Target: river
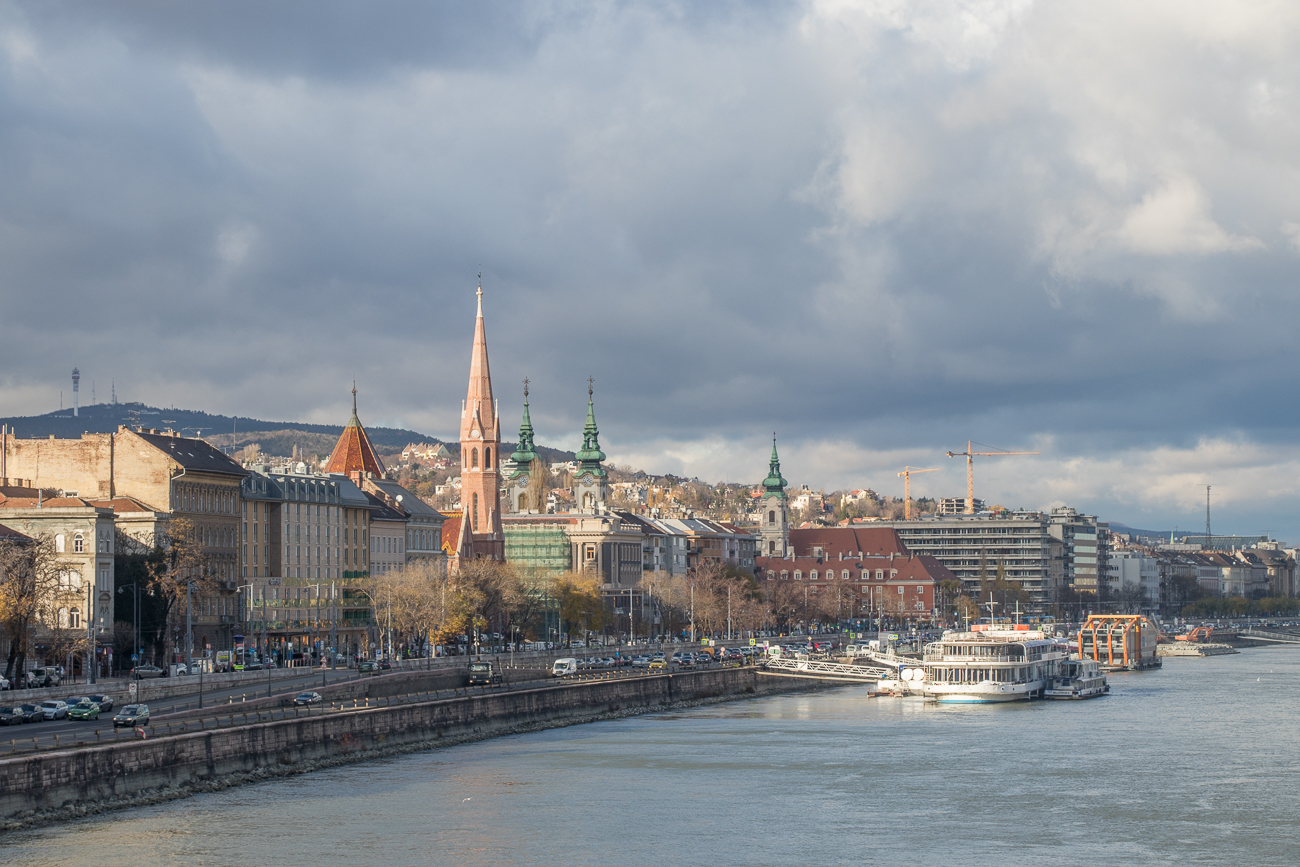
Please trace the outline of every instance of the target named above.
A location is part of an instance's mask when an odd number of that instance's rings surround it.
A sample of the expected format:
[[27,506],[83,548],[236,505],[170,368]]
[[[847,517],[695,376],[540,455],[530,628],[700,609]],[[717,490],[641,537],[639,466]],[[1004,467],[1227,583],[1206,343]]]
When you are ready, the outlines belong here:
[[1250,649],[1234,656],[1168,660],[1161,671],[1111,675],[1112,695],[1094,701],[941,707],[906,698],[868,698],[860,687],[763,698],[511,737],[336,769],[0,837],[6,864],[151,867],[155,865],[516,865],[853,865],[1235,864],[1290,865],[1300,862],[1300,647]]

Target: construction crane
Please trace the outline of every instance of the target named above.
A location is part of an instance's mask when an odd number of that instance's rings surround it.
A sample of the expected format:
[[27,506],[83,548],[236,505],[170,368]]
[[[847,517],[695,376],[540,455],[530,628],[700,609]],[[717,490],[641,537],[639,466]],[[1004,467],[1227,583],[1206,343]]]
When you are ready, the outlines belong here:
[[905,466],[904,470],[896,475],[903,477],[905,481],[905,520],[911,520],[910,475],[914,473],[921,473],[938,471],[939,468],[921,469]]
[[1038,451],[1008,451],[974,452],[972,448],[972,441],[968,440],[968,447],[965,452],[957,453],[949,451],[945,454],[949,457],[963,456],[967,458],[967,493],[964,513],[969,515],[974,514],[973,473],[973,456],[980,456],[1040,455]]

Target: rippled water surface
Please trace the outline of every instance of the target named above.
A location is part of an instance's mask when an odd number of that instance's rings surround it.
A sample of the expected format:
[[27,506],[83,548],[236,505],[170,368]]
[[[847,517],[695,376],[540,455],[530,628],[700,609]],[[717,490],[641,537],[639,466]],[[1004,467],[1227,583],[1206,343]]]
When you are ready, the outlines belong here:
[[1112,696],[1085,702],[1041,702],[991,707],[938,707],[910,699],[868,699],[860,688],[760,699],[508,738],[327,771],[0,838],[3,863],[25,865],[299,865],[329,863],[387,865],[673,865],[896,864],[900,865],[1189,864],[1292,865],[1300,862],[1300,648],[1248,650],[1230,657],[1168,660],[1162,672],[1112,675]]

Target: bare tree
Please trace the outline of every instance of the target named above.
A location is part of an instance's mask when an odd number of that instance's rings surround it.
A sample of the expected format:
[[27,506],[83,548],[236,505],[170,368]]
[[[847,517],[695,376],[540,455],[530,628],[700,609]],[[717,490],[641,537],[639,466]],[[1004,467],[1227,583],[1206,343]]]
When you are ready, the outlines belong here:
[[[23,672],[32,639],[39,629],[52,638],[67,627],[66,611],[77,604],[82,592],[79,583],[74,583],[69,563],[58,556],[53,537],[43,533],[30,541],[22,540],[0,540],[0,623],[9,635],[10,643],[4,677],[12,679]],[[61,640],[59,650],[66,650]]]

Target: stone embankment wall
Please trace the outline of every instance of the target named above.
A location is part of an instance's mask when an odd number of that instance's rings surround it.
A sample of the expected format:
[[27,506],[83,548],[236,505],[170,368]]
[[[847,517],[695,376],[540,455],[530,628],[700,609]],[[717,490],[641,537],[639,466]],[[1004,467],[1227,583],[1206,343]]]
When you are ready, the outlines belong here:
[[608,680],[519,690],[503,690],[471,696],[336,713],[318,711],[291,719],[17,757],[0,761],[0,829],[10,829],[210,791],[232,785],[378,757],[490,737],[652,711],[666,707],[768,693],[817,688],[818,681],[763,677],[754,667]]

